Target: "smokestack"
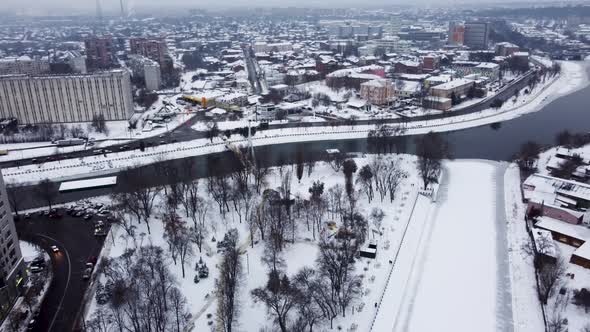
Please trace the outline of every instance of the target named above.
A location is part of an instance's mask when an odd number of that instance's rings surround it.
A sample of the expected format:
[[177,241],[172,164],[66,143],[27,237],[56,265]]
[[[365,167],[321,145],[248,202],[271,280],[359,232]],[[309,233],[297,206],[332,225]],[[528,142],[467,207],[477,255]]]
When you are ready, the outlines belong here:
[[96,11],[97,19],[100,21],[102,21],[103,17],[101,5],[100,0],[96,0]]
[[125,16],[124,0],[120,0],[120,5],[121,17],[124,18]]

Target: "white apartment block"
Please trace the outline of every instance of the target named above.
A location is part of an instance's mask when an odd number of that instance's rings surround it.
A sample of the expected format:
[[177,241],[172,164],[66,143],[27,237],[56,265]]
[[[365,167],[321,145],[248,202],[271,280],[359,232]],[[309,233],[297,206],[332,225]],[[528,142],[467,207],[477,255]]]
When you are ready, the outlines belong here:
[[22,74],[37,75],[47,73],[50,71],[50,66],[48,60],[40,59],[32,59],[27,56],[22,56],[20,57],[12,57],[4,58],[0,59],[0,75],[18,74]]
[[129,55],[129,66],[132,71],[134,76],[139,77],[144,79],[147,90],[159,90],[162,84],[161,73],[160,65],[157,62],[145,57],[138,55]]
[[79,122],[86,122],[91,121],[94,115],[103,114],[106,120],[126,120],[130,118],[134,110],[129,72],[125,70],[110,71],[85,75],[80,74],[70,75],[44,75],[40,76],[22,75],[16,75],[0,76],[0,118],[17,118],[22,124]]
[[255,42],[252,47],[254,52],[256,53],[279,52],[285,52],[292,51],[293,49],[293,44],[288,42],[271,43],[261,42]]
[[0,176],[0,322],[10,310],[14,302],[19,295],[21,290],[25,283],[26,276],[25,267],[21,252],[13,218],[10,208],[5,185],[1,175]]

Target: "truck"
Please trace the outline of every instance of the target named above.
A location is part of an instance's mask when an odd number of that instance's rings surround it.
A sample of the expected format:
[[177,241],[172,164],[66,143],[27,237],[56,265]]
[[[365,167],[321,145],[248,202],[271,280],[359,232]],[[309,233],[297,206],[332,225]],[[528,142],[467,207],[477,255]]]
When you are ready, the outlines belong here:
[[78,138],[71,138],[73,139],[68,139],[58,140],[54,143],[59,147],[72,146],[78,145],[82,145],[85,144],[86,140]]

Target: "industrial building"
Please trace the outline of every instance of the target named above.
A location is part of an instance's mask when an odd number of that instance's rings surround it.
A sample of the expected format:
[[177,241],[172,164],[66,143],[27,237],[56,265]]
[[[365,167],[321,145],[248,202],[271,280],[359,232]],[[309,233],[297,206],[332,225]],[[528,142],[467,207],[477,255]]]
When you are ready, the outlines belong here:
[[24,261],[21,252],[13,218],[11,213],[5,184],[0,174],[0,228],[1,232],[0,241],[0,321],[7,315],[19,295],[26,280],[26,274]]
[[85,75],[81,74],[71,75],[16,75],[0,76],[0,118],[17,118],[20,123],[33,124],[42,123],[86,122],[91,120],[96,114],[103,114],[106,120],[126,120],[133,114],[133,108],[130,76],[127,70],[116,70]]
[[465,79],[457,79],[452,81],[435,86],[430,89],[430,96],[437,97],[450,98],[453,94],[458,97],[466,95],[470,88],[474,86],[475,82],[473,80]]

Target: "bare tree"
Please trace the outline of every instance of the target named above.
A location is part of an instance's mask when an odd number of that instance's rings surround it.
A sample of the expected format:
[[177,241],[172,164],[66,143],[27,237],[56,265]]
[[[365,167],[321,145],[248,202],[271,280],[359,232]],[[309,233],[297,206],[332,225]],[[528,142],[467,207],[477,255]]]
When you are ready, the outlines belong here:
[[436,183],[442,167],[442,160],[450,156],[450,151],[448,143],[444,140],[440,134],[434,132],[431,132],[416,139],[416,154],[418,158],[418,168],[424,184],[424,189],[427,189],[428,185],[432,183]]
[[162,187],[151,187],[145,184],[144,177],[148,175],[144,173],[144,168],[139,168],[134,170],[128,170],[120,173],[119,178],[121,182],[121,190],[128,193],[127,206],[133,213],[137,215],[139,220],[143,220],[146,224],[148,232],[151,234],[150,223],[149,221],[153,211],[155,198],[160,194]]
[[27,195],[24,187],[15,185],[7,185],[7,189],[8,199],[10,204],[13,211],[18,218],[20,212],[23,201]]
[[558,257],[554,263],[546,263],[542,264],[538,269],[539,287],[539,296],[542,302],[542,303],[546,305],[548,300],[552,293],[559,284],[559,282],[564,276],[566,272],[567,268],[567,263],[562,257]]
[[359,174],[357,178],[357,183],[358,181],[361,185],[363,191],[367,196],[369,203],[370,203],[373,198],[374,194],[373,189],[373,173],[371,168],[370,165],[365,165],[360,169]]
[[289,332],[289,314],[296,308],[297,304],[301,299],[301,292],[294,286],[286,275],[280,277],[279,272],[275,270],[270,270],[266,287],[260,287],[251,291],[251,294],[255,302],[259,301],[265,304],[269,312],[276,322],[282,332]]
[[239,313],[237,303],[237,296],[242,274],[242,264],[238,248],[234,240],[230,240],[225,249],[219,268],[219,277],[216,281],[217,309],[216,316],[220,330],[227,332],[233,332]]
[[174,331],[179,332],[184,331],[188,328],[190,314],[187,309],[187,301],[178,288],[172,288],[169,293],[169,301],[171,305],[172,309],[172,313],[174,318]]
[[36,197],[46,203],[50,210],[52,208],[52,204],[57,196],[58,192],[56,185],[48,179],[44,179],[35,187],[34,194]]

